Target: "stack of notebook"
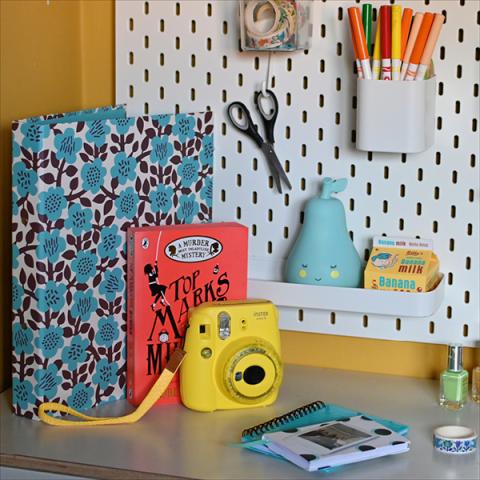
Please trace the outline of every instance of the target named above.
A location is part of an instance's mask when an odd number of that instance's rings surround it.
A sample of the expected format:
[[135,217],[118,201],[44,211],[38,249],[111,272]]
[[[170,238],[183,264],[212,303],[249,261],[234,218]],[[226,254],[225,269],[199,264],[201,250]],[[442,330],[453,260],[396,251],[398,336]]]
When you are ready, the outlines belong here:
[[250,450],[276,457],[283,458],[309,471],[332,468],[337,466],[405,452],[409,450],[410,442],[404,435],[409,431],[407,426],[388,420],[359,412],[336,405],[317,401],[299,408],[263,423],[242,431],[242,446]]

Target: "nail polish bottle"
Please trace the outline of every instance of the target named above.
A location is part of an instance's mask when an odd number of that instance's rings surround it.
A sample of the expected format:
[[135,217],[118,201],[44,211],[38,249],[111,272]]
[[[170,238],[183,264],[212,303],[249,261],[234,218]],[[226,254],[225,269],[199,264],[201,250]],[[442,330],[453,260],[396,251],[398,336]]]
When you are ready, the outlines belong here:
[[452,344],[448,346],[448,365],[446,370],[441,373],[440,380],[440,405],[453,410],[458,410],[462,408],[467,401],[468,391],[468,372],[463,369],[462,357],[463,347],[457,344]]

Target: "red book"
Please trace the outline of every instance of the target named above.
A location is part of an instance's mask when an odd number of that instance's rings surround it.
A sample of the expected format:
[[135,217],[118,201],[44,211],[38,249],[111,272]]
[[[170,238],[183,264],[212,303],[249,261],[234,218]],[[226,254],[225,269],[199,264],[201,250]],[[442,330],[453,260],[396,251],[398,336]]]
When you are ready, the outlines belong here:
[[[188,316],[188,309],[208,301],[245,299],[247,294],[248,240],[248,228],[237,223],[208,223],[200,224],[129,228],[127,236],[128,240],[127,266],[128,270],[127,311],[127,399],[136,406],[141,402],[165,366],[170,356],[176,348],[183,346]],[[180,403],[178,374],[157,404]]]

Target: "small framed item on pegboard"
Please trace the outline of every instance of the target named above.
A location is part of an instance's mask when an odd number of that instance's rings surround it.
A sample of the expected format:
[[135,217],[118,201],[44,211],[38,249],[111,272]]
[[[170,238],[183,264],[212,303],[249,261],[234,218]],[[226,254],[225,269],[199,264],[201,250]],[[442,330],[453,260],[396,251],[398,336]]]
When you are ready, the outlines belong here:
[[240,0],[240,20],[241,50],[246,51],[290,51],[301,50],[309,48],[311,35],[310,18],[310,8],[311,0]]

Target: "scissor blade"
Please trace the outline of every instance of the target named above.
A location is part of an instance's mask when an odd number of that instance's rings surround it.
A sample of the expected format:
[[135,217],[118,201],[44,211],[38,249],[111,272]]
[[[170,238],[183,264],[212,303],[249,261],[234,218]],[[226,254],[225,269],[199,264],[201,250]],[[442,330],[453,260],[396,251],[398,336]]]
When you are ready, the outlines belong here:
[[270,166],[274,179],[276,179],[277,187],[280,193],[282,193],[281,184],[280,178],[285,183],[289,190],[293,189],[292,188],[291,184],[271,144],[263,143],[261,148],[265,155]]

